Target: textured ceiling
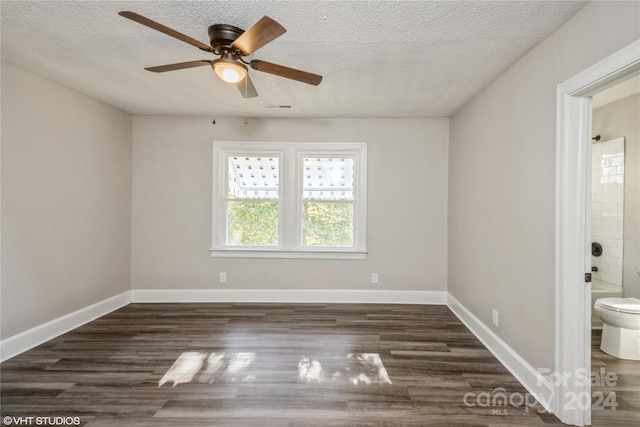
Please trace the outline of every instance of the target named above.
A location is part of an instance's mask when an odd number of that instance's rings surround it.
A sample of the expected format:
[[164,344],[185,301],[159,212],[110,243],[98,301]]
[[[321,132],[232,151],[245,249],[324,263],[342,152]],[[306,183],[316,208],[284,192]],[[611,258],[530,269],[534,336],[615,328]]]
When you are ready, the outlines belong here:
[[[133,114],[154,114],[276,117],[442,117],[451,115],[472,96],[517,59],[570,18],[587,3],[579,1],[528,1],[506,2],[482,1],[101,1],[3,1],[1,7],[2,59]],[[247,29],[264,15],[270,16],[288,29],[285,34],[247,58],[264,60],[323,75],[323,82],[317,87],[250,70],[259,98],[244,100],[236,89],[216,79],[210,67],[202,67],[164,73],[145,72],[144,67],[201,59],[215,59],[213,55],[117,15],[122,10],[133,11],[206,43],[208,26],[220,22]],[[281,105],[291,105],[288,109],[276,108]]]

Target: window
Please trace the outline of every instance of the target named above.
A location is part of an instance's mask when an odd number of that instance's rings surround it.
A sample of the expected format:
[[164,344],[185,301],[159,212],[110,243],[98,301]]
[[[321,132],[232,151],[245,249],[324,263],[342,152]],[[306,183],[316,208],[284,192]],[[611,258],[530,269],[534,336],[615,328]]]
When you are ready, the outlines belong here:
[[251,257],[330,258],[364,259],[366,255],[366,143],[252,143],[215,141],[213,145],[213,163],[212,256]]
[[231,246],[277,246],[279,241],[279,157],[271,156],[235,156],[228,156],[227,171],[228,183],[225,200],[227,217],[226,238],[227,244]]
[[331,158],[315,158],[303,156],[301,162],[303,166],[302,223],[302,246],[313,246],[352,247],[354,242],[353,235],[353,207],[354,203],[353,194],[353,171],[354,159],[341,157]]

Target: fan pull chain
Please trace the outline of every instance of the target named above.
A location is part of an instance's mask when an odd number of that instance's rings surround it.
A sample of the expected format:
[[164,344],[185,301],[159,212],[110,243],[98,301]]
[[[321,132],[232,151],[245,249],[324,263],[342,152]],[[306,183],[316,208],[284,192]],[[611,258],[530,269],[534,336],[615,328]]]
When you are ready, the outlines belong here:
[[213,119],[212,120],[212,125],[216,125],[215,112],[215,104],[216,106],[214,94],[215,96],[215,86],[216,82],[215,77],[211,80],[211,94]]
[[248,78],[249,80],[248,73],[245,77],[244,81],[245,87],[245,95],[244,99],[245,107],[245,113],[244,124],[247,125],[248,123]]

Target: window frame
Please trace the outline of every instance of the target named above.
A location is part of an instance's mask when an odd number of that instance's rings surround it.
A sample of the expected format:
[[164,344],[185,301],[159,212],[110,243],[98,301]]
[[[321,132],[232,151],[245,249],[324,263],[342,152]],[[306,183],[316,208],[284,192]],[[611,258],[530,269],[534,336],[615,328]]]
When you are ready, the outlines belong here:
[[[363,142],[347,143],[340,142],[322,143],[298,142],[257,142],[213,141],[212,182],[212,245],[210,251],[212,257],[290,258],[353,259],[366,259],[367,157],[367,144]],[[279,241],[277,246],[261,246],[227,245],[227,210],[228,170],[229,158],[234,156],[250,157],[259,156],[279,157],[279,220],[278,229]],[[303,186],[304,168],[302,160],[306,157],[354,158],[353,194],[354,226],[353,247],[309,246],[302,245]]]

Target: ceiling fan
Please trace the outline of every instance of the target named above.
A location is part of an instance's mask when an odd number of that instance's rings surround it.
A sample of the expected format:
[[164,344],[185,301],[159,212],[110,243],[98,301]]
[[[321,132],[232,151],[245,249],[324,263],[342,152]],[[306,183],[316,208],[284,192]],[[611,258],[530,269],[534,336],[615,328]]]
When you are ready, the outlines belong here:
[[265,16],[246,31],[232,25],[224,24],[216,24],[209,27],[208,32],[210,40],[210,46],[136,13],[129,11],[120,11],[119,15],[156,30],[203,50],[219,56],[216,60],[198,60],[145,68],[146,70],[154,72],[164,72],[209,65],[222,80],[236,85],[244,98],[250,98],[258,96],[257,92],[248,74],[247,64],[255,70],[317,86],[322,80],[322,76],[315,74],[256,59],[247,62],[242,58],[253,53],[286,32],[285,28],[274,20]]

